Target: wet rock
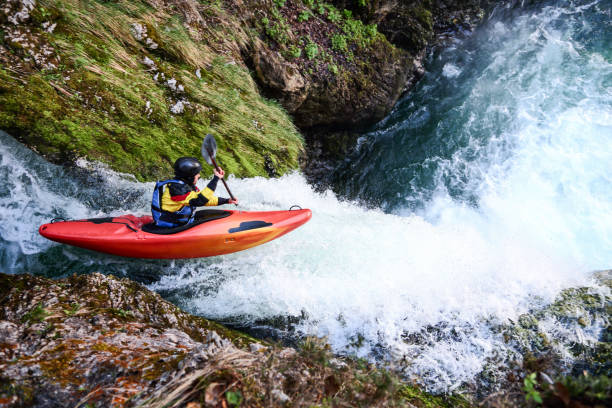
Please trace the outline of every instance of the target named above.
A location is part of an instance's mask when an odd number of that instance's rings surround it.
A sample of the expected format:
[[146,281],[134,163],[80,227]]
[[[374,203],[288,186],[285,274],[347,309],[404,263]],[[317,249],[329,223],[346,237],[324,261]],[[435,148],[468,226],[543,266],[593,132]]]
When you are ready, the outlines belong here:
[[271,392],[271,395],[277,400],[281,403],[286,403],[290,401],[291,400],[289,396],[288,396],[281,390],[277,389],[273,389]]
[[250,345],[250,351],[253,352],[265,352],[267,349],[268,348],[258,343],[253,343],[251,344]]
[[280,351],[279,356],[281,358],[290,358],[295,357],[296,353],[297,354],[295,350],[291,348],[285,348]]
[[253,63],[254,69],[261,84],[267,91],[269,95],[279,100],[288,112],[293,113],[299,108],[307,97],[310,85],[301,74],[296,64],[291,63],[287,61],[277,52],[268,49],[259,41],[253,56]]
[[[159,383],[178,367],[179,363],[192,353],[195,366],[224,349],[238,349],[231,341],[220,336],[217,331],[204,328],[210,323],[185,313],[134,282],[94,273],[86,276],[68,278],[57,285],[53,281],[24,275],[18,276],[0,275],[0,281],[5,289],[0,302],[0,373],[18,385],[38,390],[33,396],[34,406],[44,406],[50,401],[60,401],[64,405],[73,405],[94,389],[126,389],[121,396],[126,401],[133,395],[152,389],[154,380]],[[97,394],[90,399],[105,404],[117,397],[110,391]],[[249,345],[239,336],[238,344]],[[126,378],[130,378],[130,386],[126,386]]]

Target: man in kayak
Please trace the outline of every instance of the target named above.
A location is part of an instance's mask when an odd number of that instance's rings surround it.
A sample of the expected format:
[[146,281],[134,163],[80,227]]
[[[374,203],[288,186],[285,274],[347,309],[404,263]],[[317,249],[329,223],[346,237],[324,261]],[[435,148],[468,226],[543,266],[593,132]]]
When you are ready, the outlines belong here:
[[157,182],[154,190],[151,209],[156,226],[170,228],[192,223],[195,218],[195,208],[201,206],[212,206],[238,203],[237,199],[231,199],[220,197],[214,195],[218,180],[224,178],[224,172],[221,168],[213,170],[215,176],[201,192],[196,186],[202,167],[199,161],[192,157],[181,157],[174,163],[175,178],[168,180]]

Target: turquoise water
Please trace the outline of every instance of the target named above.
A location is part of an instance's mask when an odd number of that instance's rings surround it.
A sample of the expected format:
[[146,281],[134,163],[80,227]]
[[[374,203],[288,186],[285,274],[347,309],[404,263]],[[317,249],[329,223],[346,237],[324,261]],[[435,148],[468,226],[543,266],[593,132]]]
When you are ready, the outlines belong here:
[[559,250],[569,249],[591,267],[608,267],[612,262],[611,206],[612,198],[610,158],[612,154],[611,108],[612,104],[612,32],[609,1],[578,1],[574,2],[544,2],[545,6],[528,9],[498,9],[484,26],[468,39],[455,41],[451,46],[433,53],[429,59],[428,72],[413,92],[399,102],[390,116],[361,138],[359,146],[334,173],[334,190],[341,196],[379,206],[387,212],[398,214],[420,214],[433,221],[440,216],[437,203],[448,200],[501,220],[521,217],[524,224],[533,223],[538,233],[558,242]]
[[[33,273],[55,277],[96,271],[134,278],[191,312],[265,333],[293,339],[305,335],[327,336],[335,350],[395,364],[410,362],[402,369],[435,390],[448,390],[475,379],[491,357],[512,349],[492,328],[535,307],[547,305],[564,288],[587,284],[601,291],[591,277],[592,270],[612,268],[612,71],[610,1],[591,2],[545,2],[535,8],[498,9],[473,35],[453,41],[446,49],[434,51],[428,59],[428,72],[412,93],[400,100],[391,115],[361,137],[357,149],[334,171],[333,190],[318,194],[298,172],[275,180],[230,178],[229,183],[243,210],[286,210],[294,203],[313,210],[313,219],[298,230],[270,243],[237,254],[196,260],[144,261],[108,256],[52,243],[38,236],[37,227],[55,217],[78,218],[148,212],[153,183],[143,183],[82,159],[74,170],[51,165],[4,133],[0,133],[0,171],[6,187],[0,192],[0,269],[12,273]],[[598,327],[559,329],[560,322],[548,322],[541,329],[551,337],[566,336],[566,340],[587,343],[600,336]]]

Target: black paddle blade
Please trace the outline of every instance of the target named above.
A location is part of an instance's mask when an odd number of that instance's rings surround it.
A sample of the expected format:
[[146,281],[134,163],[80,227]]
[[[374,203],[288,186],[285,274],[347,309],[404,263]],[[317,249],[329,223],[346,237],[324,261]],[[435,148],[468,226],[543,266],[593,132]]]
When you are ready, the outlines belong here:
[[213,165],[213,160],[216,156],[217,147],[216,142],[214,138],[211,134],[207,134],[202,144],[201,151],[202,156],[209,165]]

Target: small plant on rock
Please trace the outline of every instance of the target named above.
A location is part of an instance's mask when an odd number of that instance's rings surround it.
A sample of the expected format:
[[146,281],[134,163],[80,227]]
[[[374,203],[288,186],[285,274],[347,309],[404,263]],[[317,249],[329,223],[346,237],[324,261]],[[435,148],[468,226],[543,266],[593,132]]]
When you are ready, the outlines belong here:
[[328,15],[327,14],[327,19],[331,22],[335,24],[340,22],[342,20],[342,16],[338,10],[334,8],[332,8],[331,10],[330,8]]
[[298,46],[294,45],[291,45],[288,50],[287,53],[290,58],[296,59],[302,56],[302,49]]
[[535,388],[539,385],[536,378],[537,374],[535,372],[525,377],[524,382],[523,390],[525,393],[525,399],[527,402],[531,399],[538,404],[542,404],[543,401],[539,391]]
[[235,391],[227,391],[225,394],[226,399],[229,405],[233,407],[238,407],[242,403],[244,399],[239,389]]
[[32,308],[29,312],[24,315],[21,320],[24,323],[32,322],[33,323],[39,323],[46,319],[50,314],[42,305],[40,302],[36,307]]
[[80,306],[79,304],[75,302],[74,304],[73,302],[70,309],[64,309],[63,312],[67,315],[65,316],[70,316],[68,317],[75,315],[80,308]]
[[331,41],[332,45],[332,49],[338,51],[343,51],[341,52],[347,51],[347,37],[344,35],[340,34],[336,34],[332,37]]
[[312,16],[312,12],[309,10],[305,10],[301,12],[300,13],[298,17],[298,22],[305,22],[309,20]]
[[306,57],[310,60],[312,60],[317,56],[319,52],[317,44],[311,41],[309,41],[305,48]]

